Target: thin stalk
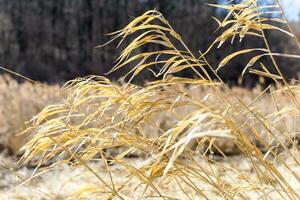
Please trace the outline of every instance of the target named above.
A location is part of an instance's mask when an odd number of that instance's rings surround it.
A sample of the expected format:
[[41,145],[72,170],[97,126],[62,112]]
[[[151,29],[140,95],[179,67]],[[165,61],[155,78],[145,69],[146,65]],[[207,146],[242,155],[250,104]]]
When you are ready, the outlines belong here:
[[283,17],[286,22],[287,26],[289,30],[294,36],[295,37],[293,37],[299,49],[300,47],[300,42],[295,32],[289,23],[285,13],[280,2],[280,0],[276,0],[276,1],[279,6],[281,10],[282,14]]

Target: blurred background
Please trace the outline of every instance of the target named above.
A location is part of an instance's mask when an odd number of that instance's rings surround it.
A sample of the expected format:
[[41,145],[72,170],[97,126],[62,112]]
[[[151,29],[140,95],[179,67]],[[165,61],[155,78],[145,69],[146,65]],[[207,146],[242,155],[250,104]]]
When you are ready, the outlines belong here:
[[[102,75],[111,68],[120,50],[116,50],[116,42],[100,48],[94,47],[110,40],[105,34],[121,29],[135,17],[150,9],[156,9],[163,13],[177,32],[182,35],[183,39],[192,51],[197,55],[199,50],[205,51],[218,35],[215,31],[218,25],[210,16],[218,16],[226,14],[222,10],[207,6],[206,3],[220,3],[225,1],[211,0],[54,0],[0,0],[0,65],[35,80],[50,83],[61,83],[74,78],[89,75]],[[208,56],[209,61],[215,68],[223,57],[239,49],[262,46],[263,42],[248,38],[239,43],[237,39],[233,45],[226,45],[218,50],[214,50]],[[271,42],[272,50],[276,52],[299,54],[299,50],[292,39],[279,32],[274,31],[266,33]],[[228,67],[220,72],[221,77],[230,85],[236,85],[241,72],[248,60],[247,55],[231,61]],[[300,34],[300,24],[299,20],[300,0],[283,0],[282,4],[291,23],[299,38]],[[278,59],[285,75],[289,78],[295,78],[300,68],[298,60],[288,59]],[[252,88],[257,82],[257,77],[248,74],[241,85]],[[118,79],[123,73],[119,71],[109,75],[113,79]],[[138,81],[151,78],[151,73],[143,73]],[[181,76],[192,76],[192,72],[184,71]],[[151,47],[146,46],[141,50],[146,51]],[[263,0],[262,3],[268,4],[270,1]]]

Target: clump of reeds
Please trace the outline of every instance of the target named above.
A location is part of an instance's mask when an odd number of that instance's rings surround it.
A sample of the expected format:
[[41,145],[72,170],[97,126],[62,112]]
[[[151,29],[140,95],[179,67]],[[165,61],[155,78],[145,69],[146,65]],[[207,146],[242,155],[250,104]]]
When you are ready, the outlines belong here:
[[[138,34],[124,49],[110,73],[127,66],[132,67],[124,77],[127,83],[123,84],[113,83],[105,77],[92,76],[68,82],[61,90],[69,96],[60,104],[48,106],[32,120],[33,126],[26,131],[32,132],[31,138],[23,148],[25,152],[20,163],[25,163],[37,157],[38,166],[54,158],[58,158],[57,162],[63,161],[76,166],[85,166],[100,182],[84,188],[76,196],[82,198],[94,193],[101,199],[126,199],[130,180],[136,180],[136,187],[141,186],[136,198],[143,198],[149,196],[165,199],[176,198],[175,194],[169,194],[167,190],[162,189],[164,184],[174,184],[187,199],[194,199],[196,195],[204,199],[220,198],[227,199],[242,199],[257,198],[270,199],[274,196],[285,199],[299,199],[300,174],[296,172],[299,167],[299,153],[296,143],[297,129],[286,125],[287,118],[294,118],[296,123],[299,112],[297,88],[287,85],[274,56],[299,57],[295,55],[289,55],[271,52],[264,30],[281,31],[295,38],[292,32],[270,24],[270,21],[286,24],[283,18],[265,18],[266,13],[281,12],[279,2],[266,6],[261,6],[254,0],[245,0],[235,5],[227,4],[218,6],[228,10],[228,14],[223,21],[217,20],[221,28],[226,28],[206,52],[195,55],[190,51],[179,35],[159,11],[151,10],[136,18],[123,29],[112,34],[112,40],[120,39],[120,44]],[[260,70],[251,70],[252,73],[271,78],[283,87],[273,92],[269,87],[251,101],[246,103],[236,96],[235,101],[222,94],[221,90],[229,90],[218,76],[217,71],[208,62],[204,55],[211,52],[215,43],[222,45],[227,39],[239,37],[243,38],[249,35],[263,39],[266,47],[239,51],[227,56],[220,64],[219,68],[224,66],[231,59],[241,54],[257,51],[261,53],[251,59],[245,68],[244,73],[263,56],[270,56],[278,74],[271,74],[262,62]],[[225,142],[233,145],[252,168],[252,174],[236,165],[230,166],[221,160],[231,161],[230,150],[226,150]],[[264,95],[270,95],[273,99],[276,110],[268,115],[253,105]],[[138,86],[130,82],[144,70],[149,70],[160,79]],[[102,177],[88,165],[91,160],[101,160],[109,177]],[[289,107],[280,107],[275,97],[277,93],[287,96],[291,103]],[[159,45],[163,50],[138,53],[136,50],[143,45]],[[196,79],[178,77],[176,73],[186,69],[194,70]],[[136,153],[145,160],[141,163],[132,163],[126,158]],[[114,165],[120,166],[124,176],[116,181]],[[206,88],[207,93],[198,97],[194,95],[194,91],[200,88]],[[157,119],[168,116],[166,125],[159,124]],[[120,153],[109,153],[114,149],[121,149]],[[286,163],[288,157],[290,164]]]

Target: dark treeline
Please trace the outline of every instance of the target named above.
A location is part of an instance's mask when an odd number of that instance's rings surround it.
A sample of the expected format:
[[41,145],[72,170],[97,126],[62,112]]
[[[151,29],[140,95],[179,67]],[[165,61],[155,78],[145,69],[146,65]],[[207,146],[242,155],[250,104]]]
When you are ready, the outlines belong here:
[[[98,49],[93,48],[110,40],[105,34],[121,29],[135,16],[137,16],[150,9],[157,9],[163,13],[194,53],[198,55],[198,50],[205,50],[219,34],[215,32],[217,25],[211,17],[219,13],[213,8],[207,6],[205,0],[54,0],[0,0],[0,65],[26,76],[36,80],[50,82],[62,82],[80,76],[84,76],[93,74],[102,75],[110,69],[118,53],[115,42]],[[214,51],[207,57],[215,68],[220,60],[238,47],[249,46],[257,47],[263,44],[251,38],[240,43]],[[279,33],[267,33],[275,51],[286,52],[296,51],[293,42]],[[220,72],[223,78],[228,82],[235,84],[246,62],[245,56],[243,59],[235,59],[226,70]],[[279,61],[285,64],[284,70],[287,75],[294,75],[298,67],[295,61],[288,61]],[[113,78],[117,78],[123,73],[122,71],[109,75]],[[149,78],[150,74],[144,73],[142,79]],[[186,71],[183,75],[188,77],[190,72]],[[209,3],[216,3],[216,1],[209,1]],[[251,77],[247,81],[256,79]],[[142,50],[147,50],[148,46]]]

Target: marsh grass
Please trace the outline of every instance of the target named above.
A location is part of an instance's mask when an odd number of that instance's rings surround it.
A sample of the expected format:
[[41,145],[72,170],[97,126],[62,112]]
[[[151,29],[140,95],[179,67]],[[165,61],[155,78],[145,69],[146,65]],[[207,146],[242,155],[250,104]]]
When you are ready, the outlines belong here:
[[[273,22],[287,25],[277,0],[271,6],[261,6],[254,0],[245,0],[236,5],[227,4],[218,6],[228,10],[228,15],[222,20],[217,20],[223,32],[206,52],[194,55],[185,44],[182,38],[172,27],[160,12],[151,10],[136,18],[124,28],[111,34],[113,40],[119,39],[121,48],[123,40],[131,40],[121,53],[110,73],[125,67],[131,67],[121,83],[114,83],[104,77],[92,76],[69,81],[62,89],[62,93],[67,95],[66,99],[59,104],[46,106],[32,121],[32,126],[24,132],[32,133],[29,142],[22,148],[25,152],[20,161],[21,165],[37,158],[37,167],[55,158],[57,163],[63,162],[78,167],[85,167],[98,181],[82,188],[74,194],[76,198],[88,198],[91,194],[100,199],[127,199],[131,196],[137,198],[181,199],[168,190],[167,185],[171,186],[186,199],[259,199],[299,199],[300,178],[299,171],[299,152],[297,144],[299,105],[299,86],[291,86],[282,75],[275,56],[299,58],[298,55],[272,53],[264,32],[266,30],[280,31],[291,37],[295,37],[291,30],[274,25]],[[225,66],[231,58],[254,51],[260,53],[250,60],[243,73],[250,72],[273,79],[278,84],[276,89],[268,87],[249,101],[245,101],[223,83],[217,73],[218,69]],[[264,40],[265,48],[247,49],[235,52],[223,59],[216,71],[209,63],[205,56],[213,51],[215,44],[222,45],[230,38],[233,43],[237,37],[241,39],[248,36]],[[131,83],[143,70],[150,70],[159,80],[146,83],[140,87]],[[278,74],[271,74],[261,61],[261,69],[250,69],[264,56],[270,57]],[[251,173],[239,165],[230,154],[234,148],[252,169]],[[178,77],[176,73],[186,69],[193,70],[197,78],[193,79]],[[102,167],[106,172],[106,176],[99,175],[99,171],[89,165],[92,160],[102,161]],[[158,45],[163,50],[139,53],[138,49],[145,45]],[[268,105],[274,108],[264,113],[258,105],[261,98],[269,98]],[[143,158],[142,162],[130,162],[127,157],[138,155]],[[266,18],[267,13],[279,13],[281,18]],[[284,96],[289,103],[284,105],[279,103],[278,96]],[[164,123],[159,123],[159,118],[164,118]],[[204,91],[199,95],[195,95],[196,91]]]

